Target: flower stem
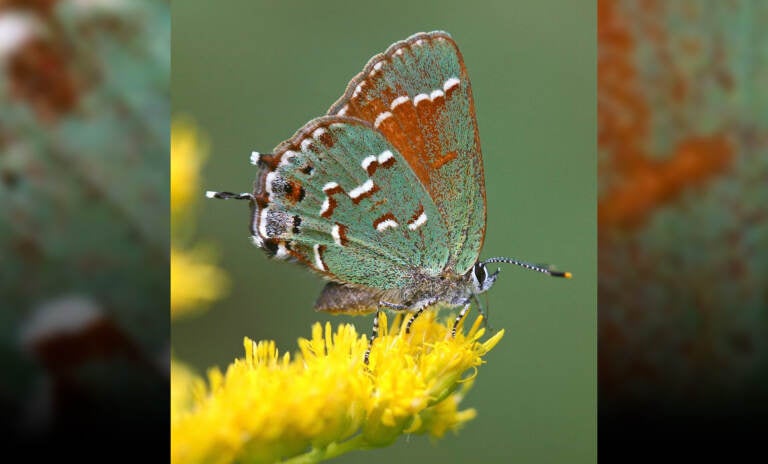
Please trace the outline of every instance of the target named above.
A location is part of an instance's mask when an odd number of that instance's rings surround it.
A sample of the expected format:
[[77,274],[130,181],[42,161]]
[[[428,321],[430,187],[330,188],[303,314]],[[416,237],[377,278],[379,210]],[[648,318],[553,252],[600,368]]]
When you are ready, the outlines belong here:
[[365,442],[362,433],[349,440],[339,443],[332,443],[324,448],[314,448],[308,452],[283,461],[284,464],[313,464],[342,455],[350,451],[367,449],[372,447]]

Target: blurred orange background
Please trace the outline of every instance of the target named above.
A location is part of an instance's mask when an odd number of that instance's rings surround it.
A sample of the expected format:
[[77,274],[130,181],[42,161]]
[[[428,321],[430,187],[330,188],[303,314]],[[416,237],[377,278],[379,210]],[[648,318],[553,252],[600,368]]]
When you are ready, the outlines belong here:
[[[612,426],[666,422],[666,427],[698,425],[703,429],[724,418],[735,420],[741,432],[768,408],[768,42],[768,3],[750,0],[713,2],[687,0],[659,1],[598,0],[598,163],[599,197],[598,211],[599,399],[601,445],[625,433]],[[722,439],[729,433],[718,429]]]

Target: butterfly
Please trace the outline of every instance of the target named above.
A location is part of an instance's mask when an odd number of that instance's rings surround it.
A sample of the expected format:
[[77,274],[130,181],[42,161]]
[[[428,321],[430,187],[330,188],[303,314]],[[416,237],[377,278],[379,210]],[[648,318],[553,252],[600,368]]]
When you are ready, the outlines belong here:
[[453,334],[475,298],[492,287],[500,271],[488,272],[489,263],[510,263],[557,277],[570,278],[572,274],[511,258],[479,259],[486,229],[486,199],[482,156],[469,77],[461,54],[451,35],[442,31],[415,34],[390,46],[384,53],[376,55],[349,83],[342,97],[331,106],[326,115],[311,120],[270,154],[252,153],[251,162],[259,168],[252,193],[206,192],[210,198],[249,200],[251,205],[250,227],[253,243],[275,259],[298,262],[329,280],[315,304],[316,310],[334,313],[357,314],[376,313],[365,364],[377,334],[379,314],[384,309],[411,312],[405,332],[423,311],[438,304],[461,308],[453,324]]

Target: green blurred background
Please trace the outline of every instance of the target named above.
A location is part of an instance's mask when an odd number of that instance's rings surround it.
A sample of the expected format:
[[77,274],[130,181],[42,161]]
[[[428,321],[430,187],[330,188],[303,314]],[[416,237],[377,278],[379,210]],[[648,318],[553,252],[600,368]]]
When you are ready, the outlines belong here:
[[[267,152],[313,117],[324,114],[370,57],[415,32],[441,29],[450,32],[461,48],[472,81],[486,169],[488,221],[483,257],[502,255],[557,265],[574,273],[572,281],[545,278],[538,274],[507,266],[488,297],[493,328],[507,330],[504,338],[481,369],[476,384],[461,406],[477,408],[478,417],[456,436],[449,435],[435,444],[420,436],[400,440],[393,447],[345,456],[339,462],[433,459],[442,462],[594,462],[596,458],[596,17],[595,6],[562,1],[534,2],[270,2],[245,0],[222,3],[190,0],[173,4],[172,77],[172,115],[190,117],[210,141],[210,155],[204,169],[200,196],[207,190],[250,191],[256,172],[247,159],[252,150]],[[197,239],[213,246],[232,283],[228,295],[203,314],[172,322],[173,355],[203,372],[212,365],[225,366],[242,354],[242,338],[275,339],[280,350],[295,350],[297,337],[308,336],[313,321],[353,322],[367,334],[373,321],[370,317],[352,318],[315,313],[311,308],[324,282],[300,266],[271,262],[249,242],[249,210],[244,202],[205,201],[198,210]]]
[[[86,462],[97,455],[103,460],[102,449],[119,449],[126,460],[148,449],[168,450],[169,314],[169,150],[170,8],[167,0],[97,1],[0,1],[0,373],[0,434],[7,449],[21,448],[27,461],[55,452],[58,459],[70,455]],[[138,441],[148,448],[132,447]]]

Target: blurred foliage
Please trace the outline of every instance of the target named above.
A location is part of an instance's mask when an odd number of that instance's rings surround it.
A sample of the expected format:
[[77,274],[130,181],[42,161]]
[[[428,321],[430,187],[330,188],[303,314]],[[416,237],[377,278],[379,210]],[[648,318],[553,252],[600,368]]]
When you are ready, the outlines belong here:
[[94,358],[109,358],[98,369],[77,373],[77,383],[86,391],[100,391],[107,397],[128,394],[140,399],[143,392],[167,392],[169,328],[168,301],[169,231],[168,155],[169,147],[170,14],[169,2],[156,0],[0,1],[0,246],[3,255],[0,264],[0,365],[3,369],[2,402],[28,399],[30,386],[41,373],[30,356],[20,356],[19,331],[42,301],[55,301],[69,294],[81,294],[104,314],[112,330],[122,333],[130,356],[128,366],[111,352],[95,350]]
[[768,2],[743,0],[724,2],[599,0],[598,5],[598,34],[599,250],[599,378],[601,408],[613,401],[675,401],[678,407],[716,408],[719,401],[730,402],[766,394],[768,377],[768,127],[768,31],[763,27],[768,19]]

